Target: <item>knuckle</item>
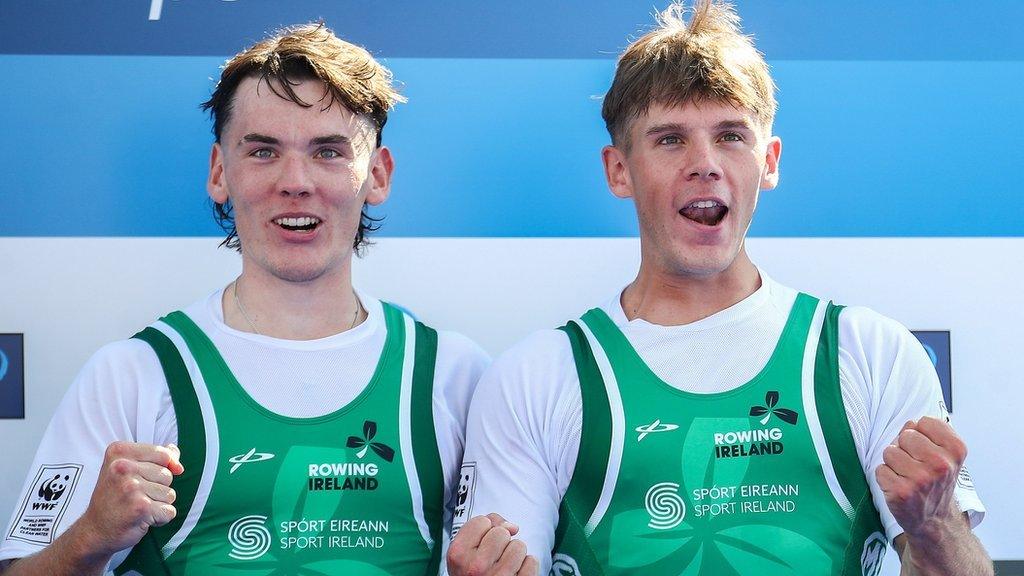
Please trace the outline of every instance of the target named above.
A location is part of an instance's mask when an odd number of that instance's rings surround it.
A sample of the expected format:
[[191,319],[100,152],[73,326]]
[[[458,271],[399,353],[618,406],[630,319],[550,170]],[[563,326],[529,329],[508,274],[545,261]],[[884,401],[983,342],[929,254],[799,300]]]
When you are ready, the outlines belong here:
[[115,458],[119,457],[125,453],[127,449],[128,443],[123,441],[115,441],[108,445],[104,455]]
[[154,450],[157,456],[156,460],[158,464],[165,467],[169,465],[173,459],[173,455],[170,450],[166,447],[162,446],[155,446]]
[[509,544],[506,550],[511,553],[517,554],[521,553],[525,554],[526,550],[526,544],[521,540],[512,540]]
[[148,498],[140,495],[131,499],[128,509],[129,509],[133,517],[138,518],[146,517],[150,514]]
[[962,440],[957,439],[957,441],[953,443],[950,450],[953,456],[957,463],[962,464],[965,460],[968,454],[968,450],[966,445]]
[[490,567],[490,563],[483,558],[477,556],[469,565],[466,572],[465,571],[466,576],[481,576],[485,575]]
[[908,484],[897,488],[895,492],[896,497],[899,502],[909,502],[913,498],[917,491],[913,485]]
[[478,527],[489,526],[491,523],[489,516],[475,516],[470,520],[474,525],[474,527]]
[[127,475],[132,474],[135,470],[135,466],[133,462],[127,459],[118,457],[110,463],[110,468],[112,472],[118,475]]

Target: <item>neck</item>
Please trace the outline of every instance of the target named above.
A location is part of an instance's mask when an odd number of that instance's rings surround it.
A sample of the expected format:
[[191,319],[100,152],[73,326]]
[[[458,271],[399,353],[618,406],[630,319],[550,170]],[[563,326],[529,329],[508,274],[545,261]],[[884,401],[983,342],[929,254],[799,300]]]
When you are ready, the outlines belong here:
[[327,337],[343,332],[359,324],[366,316],[353,291],[350,268],[306,282],[292,282],[268,275],[249,271],[243,266],[243,274],[223,291],[222,302],[225,324],[237,330],[290,340],[309,340]]
[[722,272],[705,276],[677,274],[642,263],[637,278],[624,290],[620,300],[626,316],[629,320],[640,318],[654,324],[668,326],[688,324],[710,316],[739,302],[754,293],[761,285],[760,274],[742,250],[730,267]]

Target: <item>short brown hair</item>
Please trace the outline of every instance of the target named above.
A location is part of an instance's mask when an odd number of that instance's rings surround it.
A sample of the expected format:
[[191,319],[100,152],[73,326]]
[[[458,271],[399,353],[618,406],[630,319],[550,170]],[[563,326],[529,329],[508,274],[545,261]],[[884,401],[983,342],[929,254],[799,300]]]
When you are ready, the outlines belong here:
[[[393,88],[391,72],[379,63],[363,48],[339,39],[323,22],[281,28],[269,37],[246,49],[227,61],[212,96],[200,106],[212,116],[215,140],[219,142],[232,114],[235,92],[244,79],[254,77],[260,78],[275,95],[304,107],[312,107],[313,103],[303,101],[292,87],[305,80],[316,80],[323,83],[325,91],[320,101],[323,111],[338,102],[354,114],[367,116],[376,128],[376,146],[380,147],[388,113],[397,103],[407,100]],[[214,203],[215,219],[228,235],[221,245],[241,250],[232,214],[232,208],[229,202],[225,204]],[[368,215],[364,208],[354,243],[356,250],[367,243],[366,234],[377,229],[376,220]]]
[[657,16],[658,26],[631,44],[619,58],[613,82],[603,101],[602,114],[614,144],[622,143],[628,151],[628,128],[632,120],[641,116],[655,103],[674,106],[702,100],[723,101],[750,110],[765,127],[771,126],[777,106],[774,96],[775,86],[763,56],[754,46],[751,38],[741,33],[738,16],[731,5],[719,0],[695,0],[690,21],[684,22],[685,6],[676,1]]

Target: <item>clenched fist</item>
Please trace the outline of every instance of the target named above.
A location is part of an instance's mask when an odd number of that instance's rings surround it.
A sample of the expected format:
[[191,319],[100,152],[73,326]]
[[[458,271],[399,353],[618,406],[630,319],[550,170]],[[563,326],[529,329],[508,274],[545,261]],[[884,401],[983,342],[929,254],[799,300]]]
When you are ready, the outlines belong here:
[[459,531],[449,547],[447,563],[450,576],[537,576],[540,566],[535,558],[527,555],[526,545],[520,540],[511,539],[518,531],[518,527],[497,514],[493,513],[486,516],[477,516],[466,522]]
[[173,476],[180,475],[184,470],[179,460],[179,449],[174,445],[160,446],[126,442],[114,442],[107,447],[97,482],[88,507],[81,520],[95,539],[92,552],[108,556],[137,544],[151,527],[165,525],[177,515],[173,504],[177,495],[170,486]]
[[892,514],[907,534],[917,534],[928,530],[930,526],[961,516],[954,499],[954,489],[958,474],[967,454],[966,445],[946,421],[930,417],[924,417],[916,422],[907,422],[891,445],[886,448],[883,454],[883,463],[876,471],[876,477]]

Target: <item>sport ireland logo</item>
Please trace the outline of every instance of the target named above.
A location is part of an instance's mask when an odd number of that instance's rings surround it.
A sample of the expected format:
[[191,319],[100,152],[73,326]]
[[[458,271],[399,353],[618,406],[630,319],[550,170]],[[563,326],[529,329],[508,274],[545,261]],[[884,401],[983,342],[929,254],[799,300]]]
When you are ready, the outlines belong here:
[[575,560],[571,556],[561,553],[555,553],[552,559],[552,563],[549,576],[580,576],[581,572]]
[[229,557],[239,560],[253,560],[262,556],[269,550],[272,538],[270,532],[265,525],[267,517],[260,515],[251,515],[237,519],[230,527],[228,533],[228,541],[232,548]]
[[653,485],[645,494],[645,507],[650,519],[648,526],[653,529],[666,530],[674,528],[682,522],[686,514],[686,507],[682,497],[678,494],[679,484],[672,482],[664,482]]
[[879,532],[876,531],[869,535],[864,544],[861,558],[862,576],[877,576],[880,572],[882,568],[882,561],[886,552],[887,544],[886,538]]
[[634,430],[639,433],[637,438],[637,442],[642,441],[649,433],[666,432],[678,429],[678,425],[674,424],[662,424],[661,419],[655,419],[651,424],[638,426]]

